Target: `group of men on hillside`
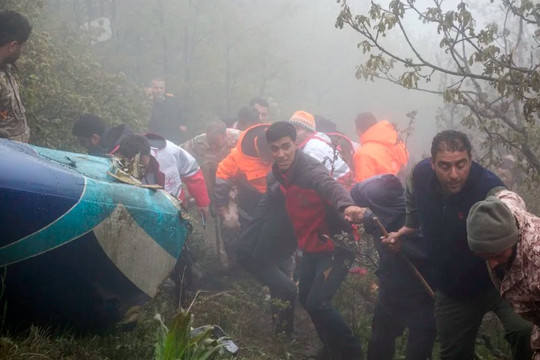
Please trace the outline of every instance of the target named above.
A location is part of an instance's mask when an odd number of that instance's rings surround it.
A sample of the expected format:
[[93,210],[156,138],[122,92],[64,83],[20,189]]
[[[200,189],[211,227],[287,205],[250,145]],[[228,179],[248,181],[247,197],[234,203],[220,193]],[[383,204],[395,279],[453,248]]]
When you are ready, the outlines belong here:
[[[299,110],[287,120],[268,124],[268,102],[256,97],[239,115],[229,128],[221,121],[210,122],[205,132],[179,147],[178,143],[187,128],[162,79],[154,79],[149,94],[153,103],[149,135],[136,134],[125,125],[110,127],[96,115],[83,115],[74,125],[73,132],[90,153],[97,155],[116,154],[128,159],[136,159],[144,169],[141,180],[149,184],[158,184],[178,199],[184,199],[183,183],[189,189],[202,216],[209,216],[210,197],[213,201],[214,210],[225,226],[239,230],[241,235],[233,247],[239,263],[270,290],[272,297],[284,301],[283,305],[272,309],[275,331],[294,336],[294,310],[297,296],[311,318],[323,346],[318,359],[363,359],[360,342],[332,304],[332,299],[347,275],[355,256],[348,247],[337,241],[338,237],[353,231],[351,224],[362,223],[368,233],[372,233],[379,256],[379,289],[367,353],[367,359],[393,359],[395,339],[408,327],[409,332],[406,359],[430,359],[435,338],[440,337],[440,359],[473,360],[476,335],[485,313],[493,311],[502,322],[514,359],[540,359],[540,219],[527,211],[523,200],[494,174],[473,161],[470,141],[464,133],[450,130],[437,134],[432,141],[431,156],[413,167],[404,189],[399,179],[408,162],[408,151],[389,121],[379,121],[370,113],[358,114],[355,123],[361,145],[348,162],[331,135],[317,131],[318,125],[329,126],[328,120]],[[15,11],[0,12],[0,137],[27,143],[30,134],[13,69],[32,30],[28,21]],[[299,285],[292,280],[293,258],[298,260]],[[236,218],[229,206],[233,197],[238,205]]]

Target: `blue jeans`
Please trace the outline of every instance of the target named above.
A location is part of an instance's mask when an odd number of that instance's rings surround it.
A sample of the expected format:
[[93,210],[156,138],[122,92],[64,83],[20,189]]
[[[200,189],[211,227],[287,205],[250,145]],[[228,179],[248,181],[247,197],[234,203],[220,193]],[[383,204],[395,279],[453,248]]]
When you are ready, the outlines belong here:
[[332,300],[349,271],[348,264],[351,254],[325,253],[304,253],[300,262],[299,299],[311,318],[319,337],[324,344],[330,359],[337,359],[358,360],[362,359],[361,345],[336,309],[332,307]]

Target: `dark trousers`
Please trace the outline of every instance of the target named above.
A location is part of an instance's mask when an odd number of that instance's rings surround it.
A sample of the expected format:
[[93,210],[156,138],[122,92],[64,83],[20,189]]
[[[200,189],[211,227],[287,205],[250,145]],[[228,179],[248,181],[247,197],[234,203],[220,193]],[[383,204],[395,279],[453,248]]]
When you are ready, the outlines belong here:
[[351,259],[343,256],[334,256],[334,253],[304,253],[300,262],[299,297],[300,302],[304,306],[311,318],[319,337],[324,344],[330,359],[361,360],[362,356],[361,345],[337,310],[332,307],[332,300],[349,271],[346,263]]
[[273,323],[276,334],[284,333],[289,336],[293,333],[294,325],[294,311],[295,307],[297,290],[296,285],[291,279],[292,271],[292,260],[284,261],[280,263],[269,263],[253,260],[255,259],[240,259],[239,262],[243,268],[253,276],[262,284],[269,287],[271,295],[273,301],[271,306]]
[[460,360],[473,360],[475,339],[485,313],[492,311],[500,319],[505,331],[505,338],[510,344],[514,360],[530,360],[533,354],[530,345],[530,337],[532,325],[516,314],[508,303],[502,299],[493,286],[473,298],[465,300],[457,300],[438,292],[435,298],[435,314],[440,342],[440,360],[447,360],[451,359]]
[[436,336],[436,330],[435,321],[433,315],[433,301],[426,295],[421,295],[409,298],[404,298],[396,293],[393,299],[381,299],[380,295],[376,302],[372,324],[372,332],[368,347],[367,356],[367,360],[390,360],[394,359],[395,346],[395,341],[398,336],[401,336],[405,328],[409,328],[405,360],[422,360],[431,359],[433,346]]

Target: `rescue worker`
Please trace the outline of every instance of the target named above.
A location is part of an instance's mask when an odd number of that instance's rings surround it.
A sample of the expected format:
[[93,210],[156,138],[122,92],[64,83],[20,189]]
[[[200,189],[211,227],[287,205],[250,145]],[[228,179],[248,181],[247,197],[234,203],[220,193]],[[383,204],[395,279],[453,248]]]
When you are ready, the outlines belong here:
[[[206,128],[206,132],[195,137],[182,145],[182,147],[194,156],[203,171],[209,193],[211,194],[215,183],[218,164],[227,156],[236,145],[241,132],[235,129],[227,128],[224,122],[220,120],[214,120],[209,122]],[[205,246],[210,249],[213,249],[219,260],[225,264],[230,265],[227,260],[229,260],[224,248],[223,234],[227,235],[227,230],[223,231],[221,224],[220,219],[216,217],[215,230],[215,240],[211,241],[210,237],[205,237]],[[236,209],[236,203],[231,203],[229,207]]]
[[491,272],[491,278],[502,297],[512,305],[514,310],[525,319],[532,322],[534,326],[531,338],[531,346],[534,351],[534,360],[540,360],[540,229],[540,218],[528,212],[524,202],[517,193],[506,190],[501,190],[495,194],[475,204],[471,209],[467,218],[467,229],[469,248],[478,256],[486,260]]
[[483,260],[472,253],[467,244],[466,220],[471,207],[477,202],[505,188],[501,180],[472,160],[472,148],[468,137],[460,131],[447,130],[439,133],[433,139],[431,149],[431,157],[420,162],[414,167],[406,191],[406,215],[405,225],[396,232],[392,232],[382,241],[393,251],[399,250],[402,237],[421,228],[426,243],[435,287],[435,316],[440,343],[440,359],[473,360],[475,339],[484,315],[491,310],[500,319],[505,330],[505,339],[510,343],[514,359],[530,359],[532,354],[529,344],[531,324],[517,316],[508,303],[502,299],[491,283],[488,272]]
[[186,142],[181,146],[195,158],[203,171],[209,192],[211,192],[215,181],[215,175],[218,165],[231,151],[236,145],[241,132],[235,129],[227,128],[224,122],[220,120],[213,120],[208,123],[205,133],[198,135]]
[[437,334],[433,313],[434,303],[430,295],[407,262],[411,262],[428,282],[431,276],[428,262],[426,245],[419,231],[407,236],[400,253],[394,253],[381,244],[381,238],[383,234],[374,217],[378,218],[387,231],[397,231],[405,222],[405,206],[404,189],[399,179],[395,175],[388,174],[375,176],[354,185],[350,195],[358,206],[369,208],[363,221],[365,231],[373,237],[373,241],[379,256],[379,263],[376,272],[379,287],[372,321],[371,336],[368,345],[367,360],[394,360],[395,341],[407,327],[408,331],[405,360],[420,360],[431,359],[434,342]]
[[357,183],[375,175],[384,174],[390,174],[397,175],[407,165],[409,154],[404,144],[399,137],[397,132],[393,126],[386,120],[378,121],[372,113],[361,113],[356,118],[355,122],[357,134],[359,137],[361,145],[356,151],[354,155],[354,178]]
[[[213,205],[224,226],[237,235],[241,229],[245,229],[253,217],[254,212],[267,187],[266,176],[271,169],[271,160],[268,145],[265,139],[265,132],[268,127],[268,124],[259,124],[246,129],[240,136],[237,144],[226,158],[219,163],[216,175],[216,180],[213,191]],[[230,257],[234,256],[237,238],[232,235],[224,237],[226,252]],[[237,213],[228,206],[231,200],[230,194],[233,184],[237,189],[237,200],[238,206]]]
[[112,128],[106,125],[104,121],[98,116],[91,114],[82,114],[74,124],[72,130],[72,134],[78,138],[80,143],[86,148],[89,155],[100,156],[110,155],[117,151],[120,141],[125,137],[134,133],[134,131],[125,124],[121,124]]
[[346,187],[347,189],[351,188],[353,181],[353,174],[349,167],[341,157],[338,149],[333,147],[331,139],[325,134],[317,131],[314,116],[308,112],[302,111],[296,111],[288,121],[295,127],[297,139],[297,146],[305,153],[316,159],[325,166],[332,177]]
[[118,154],[128,159],[133,159],[138,153],[142,153],[140,161],[145,169],[142,181],[147,184],[158,184],[164,187],[165,190],[180,201],[186,200],[182,185],[184,183],[192,197],[194,198],[200,213],[208,216],[210,202],[203,174],[196,160],[187,152],[178,146],[158,135],[154,134],[138,135],[140,134],[134,134],[126,137],[121,141],[117,151]]
[[18,82],[15,76],[15,70],[17,70],[15,63],[22,53],[24,46],[30,35],[32,28],[27,19],[22,15],[13,11],[5,11],[0,14],[0,138],[7,138],[13,140],[28,143],[30,136],[30,130],[28,126],[24,107],[20,95]]
[[166,92],[166,88],[165,81],[160,78],[156,78],[151,81],[151,85],[147,92],[152,103],[151,117],[149,124],[149,132],[159,135],[176,144],[180,144],[187,131],[187,127],[183,115],[182,110],[177,101],[174,95]]
[[[180,200],[184,200],[185,196],[181,183],[185,183],[190,193],[194,198],[200,213],[208,216],[209,199],[203,174],[194,158],[183,149],[158,135],[152,134],[142,135],[134,134],[123,138],[116,153],[132,161],[139,153],[139,161],[145,170],[141,180],[145,184],[159,184],[170,194]],[[175,299],[177,304],[180,300],[184,306],[188,306],[190,297],[195,291],[195,284],[197,276],[195,262],[186,243],[171,276],[176,285]]]
[[350,250],[333,244],[333,236],[352,229],[347,221],[360,222],[366,210],[356,206],[345,188],[332,178],[325,167],[318,161],[297,149],[295,128],[288,122],[276,122],[270,126],[266,132],[266,136],[273,159],[272,174],[280,184],[270,190],[281,191],[285,199],[285,207],[291,221],[298,243],[299,248],[304,253],[300,262],[299,295],[300,302],[306,309],[324,346],[325,359],[360,359],[362,355],[360,343],[337,311],[331,305],[331,301],[347,274],[354,256]]

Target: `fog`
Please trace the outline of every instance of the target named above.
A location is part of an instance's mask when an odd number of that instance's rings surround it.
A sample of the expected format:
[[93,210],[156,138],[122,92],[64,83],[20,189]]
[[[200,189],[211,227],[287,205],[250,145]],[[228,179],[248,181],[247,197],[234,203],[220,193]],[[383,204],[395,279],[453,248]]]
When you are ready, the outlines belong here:
[[[56,20],[47,25],[58,36],[64,36],[71,25],[85,30],[91,22],[103,18],[112,23],[112,35],[93,42],[92,50],[107,71],[124,73],[137,84],[147,87],[152,77],[159,76],[165,79],[169,91],[175,94],[187,111],[191,134],[202,131],[205,122],[214,117],[233,117],[254,95],[269,99],[272,120],[286,120],[296,110],[304,110],[330,118],[338,124],[338,129],[355,139],[353,121],[357,112],[372,111],[378,118],[396,122],[401,129],[408,127],[407,112],[417,111],[413,136],[408,141],[409,149],[418,156],[428,151],[431,138],[436,131],[435,112],[442,104],[442,99],[436,95],[402,88],[381,80],[373,82],[355,78],[356,67],[368,57],[356,46],[363,39],[351,28],[337,29],[335,24],[341,5],[332,0],[273,1],[255,0],[218,1],[126,0],[87,2],[60,0],[49,2],[44,11]],[[418,27],[412,35],[427,49],[438,48],[427,27]],[[386,40],[392,49],[403,48],[403,40],[389,36]],[[363,10],[370,4],[360,0],[350,3],[354,13]],[[434,89],[439,86],[438,81],[433,80]]]

